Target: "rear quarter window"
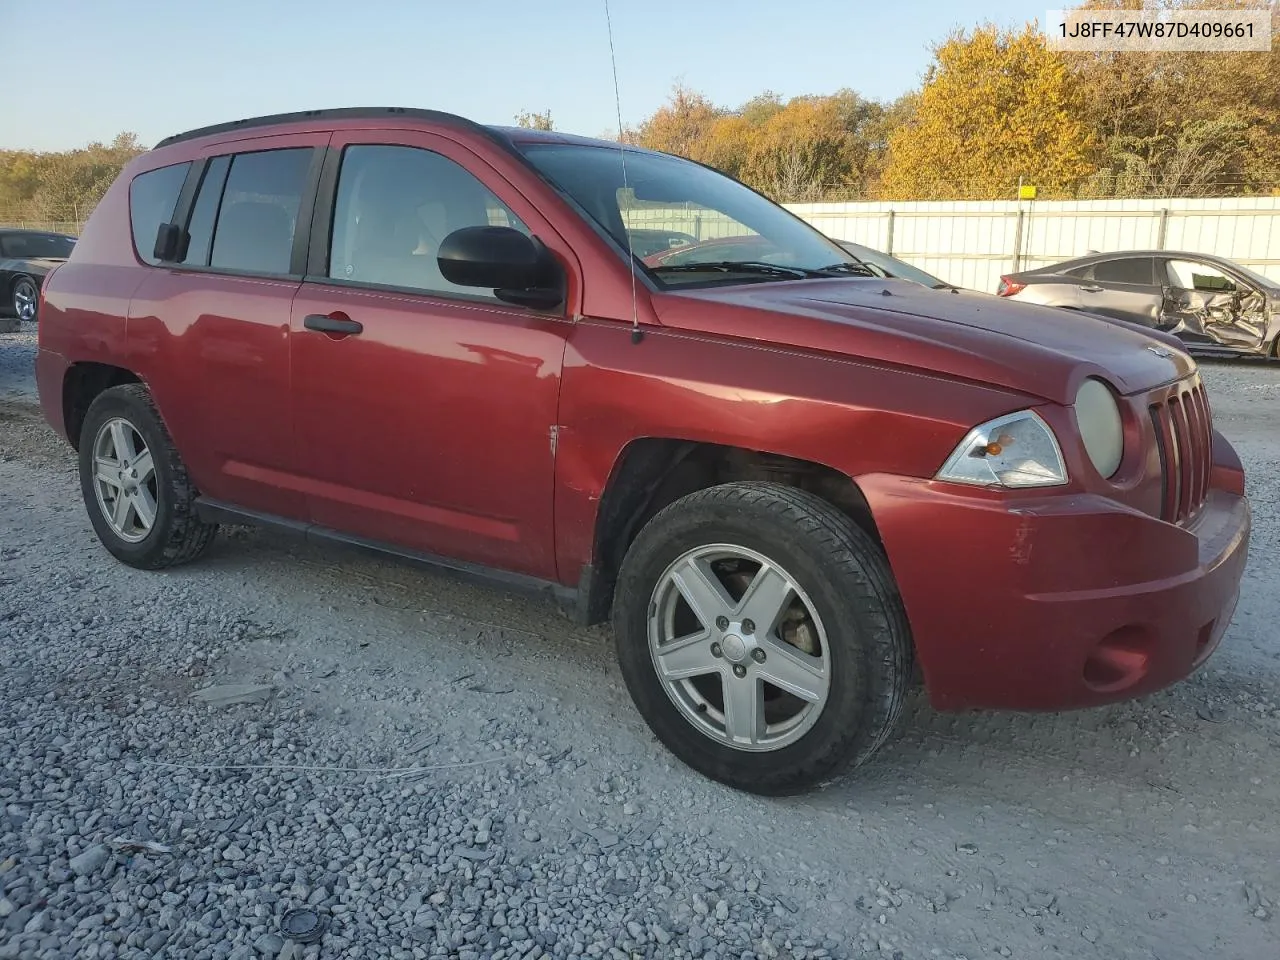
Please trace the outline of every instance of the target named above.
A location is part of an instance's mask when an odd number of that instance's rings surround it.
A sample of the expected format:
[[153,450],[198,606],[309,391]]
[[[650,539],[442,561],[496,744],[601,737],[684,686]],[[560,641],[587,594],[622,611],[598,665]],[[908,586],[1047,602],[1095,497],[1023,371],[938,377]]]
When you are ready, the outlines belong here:
[[174,213],[179,195],[191,164],[184,162],[138,174],[131,182],[129,192],[130,214],[133,244],[138,257],[147,263],[154,265],[160,262],[153,255],[159,225],[170,221]]

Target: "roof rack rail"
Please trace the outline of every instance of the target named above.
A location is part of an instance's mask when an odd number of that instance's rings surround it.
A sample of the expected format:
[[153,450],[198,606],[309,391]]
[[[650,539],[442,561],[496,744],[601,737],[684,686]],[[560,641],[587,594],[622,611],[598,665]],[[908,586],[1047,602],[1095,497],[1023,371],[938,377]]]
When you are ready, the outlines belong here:
[[407,117],[458,126],[487,133],[487,128],[466,118],[445,112],[427,109],[383,106],[385,107],[350,107],[307,110],[248,118],[206,126],[170,136],[155,144],[155,149],[206,136],[284,123],[323,119],[376,119],[386,117]]

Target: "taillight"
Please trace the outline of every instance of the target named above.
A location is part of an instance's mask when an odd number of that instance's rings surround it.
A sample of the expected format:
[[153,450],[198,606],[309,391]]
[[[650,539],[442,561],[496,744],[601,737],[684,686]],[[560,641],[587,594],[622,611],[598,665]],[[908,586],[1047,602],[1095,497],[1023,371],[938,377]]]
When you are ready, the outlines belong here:
[[1026,284],[1012,280],[1006,276],[1001,276],[996,293],[997,295],[1006,297],[1015,295],[1025,288]]

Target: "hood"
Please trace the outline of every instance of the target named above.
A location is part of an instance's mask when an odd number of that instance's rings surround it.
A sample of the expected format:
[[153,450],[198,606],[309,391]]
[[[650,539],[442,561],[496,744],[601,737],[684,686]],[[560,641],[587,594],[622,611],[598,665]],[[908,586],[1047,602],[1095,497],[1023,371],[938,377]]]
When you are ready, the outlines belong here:
[[1195,370],[1195,361],[1169,336],[1099,316],[1013,301],[978,292],[931,289],[902,280],[842,278],[742,284],[655,295],[654,305],[662,324],[680,329],[822,351],[994,385],[1065,404],[1073,403],[1080,381],[1089,376],[1102,376],[1122,394],[1137,393],[1180,378]]

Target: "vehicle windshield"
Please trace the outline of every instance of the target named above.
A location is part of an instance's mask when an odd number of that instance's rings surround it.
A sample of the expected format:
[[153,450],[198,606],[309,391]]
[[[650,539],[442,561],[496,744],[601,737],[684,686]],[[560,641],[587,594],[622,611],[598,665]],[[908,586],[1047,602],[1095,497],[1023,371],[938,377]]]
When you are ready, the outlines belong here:
[[869,276],[869,272],[838,245],[780,207],[728,177],[700,165],[671,156],[628,150],[625,159],[626,187],[620,149],[591,145],[546,143],[526,143],[519,146],[533,165],[591,216],[624,250],[629,246],[642,269],[661,285],[687,286],[787,280],[819,276]]
[[845,249],[859,259],[882,271],[889,276],[904,279],[933,288],[950,288],[950,284],[908,263],[869,247],[848,242],[841,244]]
[[1247,279],[1256,285],[1267,289],[1276,290],[1280,290],[1280,280],[1269,278],[1251,269],[1234,262],[1229,261],[1232,267]]
[[58,235],[16,233],[0,236],[0,249],[6,257],[18,259],[59,258],[68,258],[75,243],[75,238]]

